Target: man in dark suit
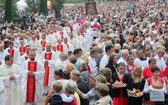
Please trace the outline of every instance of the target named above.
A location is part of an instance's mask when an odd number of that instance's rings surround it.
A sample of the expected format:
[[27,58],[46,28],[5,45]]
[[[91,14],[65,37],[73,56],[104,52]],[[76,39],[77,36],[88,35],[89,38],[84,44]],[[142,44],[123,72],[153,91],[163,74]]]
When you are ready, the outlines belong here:
[[[80,72],[77,70],[73,70],[72,72],[71,70],[70,76],[71,80],[72,80],[76,81],[78,88],[81,92],[86,93],[89,91],[88,85],[86,83],[80,79]],[[82,99],[84,98],[80,97],[81,105],[86,105],[90,104],[87,102],[90,102],[86,99]]]

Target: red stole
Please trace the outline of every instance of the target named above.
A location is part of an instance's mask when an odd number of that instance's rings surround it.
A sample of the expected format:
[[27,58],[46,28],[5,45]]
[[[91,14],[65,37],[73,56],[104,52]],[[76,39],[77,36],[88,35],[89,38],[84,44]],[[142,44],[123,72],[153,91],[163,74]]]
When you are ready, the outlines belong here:
[[21,47],[19,48],[20,54],[21,55],[23,55],[25,52],[25,47]]
[[8,49],[8,53],[13,57],[14,57],[14,49]]
[[46,41],[41,41],[41,45],[43,49],[44,49],[46,45]]
[[25,56],[25,60],[26,60],[30,57],[27,56]]
[[[35,93],[36,87],[35,76],[29,76],[28,74],[27,83],[26,100],[26,103],[30,103],[35,101]],[[36,72],[37,66],[37,62],[30,62],[29,60],[28,65],[28,71],[35,72]]]
[[61,42],[63,42],[64,33],[62,31],[60,32],[61,38]]
[[[44,67],[45,71],[44,76],[43,86],[48,86],[49,80],[49,73],[50,71],[49,70],[48,63],[45,63]],[[52,54],[53,53],[45,53],[44,57],[45,57],[46,60],[51,60]]]
[[62,45],[58,45],[57,44],[56,49],[61,52],[63,51],[63,45],[61,44]]
[[68,49],[69,49],[69,44],[66,44]]
[[64,34],[64,33],[61,31],[60,34],[62,38]]
[[85,35],[86,34],[82,34],[80,35],[84,37]]

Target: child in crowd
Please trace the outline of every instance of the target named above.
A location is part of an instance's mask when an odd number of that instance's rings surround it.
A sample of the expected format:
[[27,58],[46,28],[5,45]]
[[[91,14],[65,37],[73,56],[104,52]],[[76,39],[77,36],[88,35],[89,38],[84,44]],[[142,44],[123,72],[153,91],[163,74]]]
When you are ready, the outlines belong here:
[[73,97],[75,96],[71,95],[69,97],[64,93],[62,91],[62,83],[60,82],[55,82],[53,85],[53,90],[54,88],[55,92],[51,97],[49,101],[50,105],[62,105],[65,101],[65,103],[69,103],[75,98]]

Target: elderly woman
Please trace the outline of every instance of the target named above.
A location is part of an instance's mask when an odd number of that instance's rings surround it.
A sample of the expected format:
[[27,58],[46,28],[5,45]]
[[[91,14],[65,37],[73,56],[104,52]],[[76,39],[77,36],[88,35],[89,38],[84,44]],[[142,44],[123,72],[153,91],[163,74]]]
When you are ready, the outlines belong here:
[[85,94],[83,93],[78,89],[77,92],[83,99],[89,99],[89,105],[94,105],[94,103],[98,100],[98,96],[96,94],[97,90],[97,86],[101,83],[105,83],[104,84],[106,83],[106,78],[104,76],[100,75],[96,76],[95,88],[94,86],[90,91]]
[[[140,92],[142,92],[144,88],[145,83],[146,82],[144,77],[143,79],[142,71],[142,67],[140,66],[135,66],[133,72],[132,73],[132,77],[129,78],[128,83],[128,89],[131,90],[135,89],[139,89]],[[142,97],[131,97],[131,95],[128,99],[128,105],[142,105],[142,98],[144,97],[140,96]]]
[[[77,85],[75,81],[69,80],[66,86],[65,90],[65,94],[68,96],[72,95],[76,92],[77,88]],[[76,97],[75,96],[71,103],[63,103],[63,105],[78,105]]]
[[84,60],[80,60],[78,63],[78,69],[81,73],[81,80],[82,80],[86,83],[88,83],[89,75],[89,73],[87,69],[87,65],[85,61]]

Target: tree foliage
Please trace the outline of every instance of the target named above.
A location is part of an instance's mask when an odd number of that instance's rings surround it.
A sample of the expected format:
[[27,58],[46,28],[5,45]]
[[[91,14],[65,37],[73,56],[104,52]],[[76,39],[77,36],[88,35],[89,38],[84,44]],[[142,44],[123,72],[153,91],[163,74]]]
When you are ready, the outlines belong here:
[[47,12],[47,0],[40,0],[40,5],[39,12],[45,14],[46,16]]
[[13,18],[13,14],[12,5],[12,0],[6,0],[5,5],[5,21],[11,22]]
[[36,0],[36,3],[35,0],[25,0],[25,1],[27,5],[28,6],[24,9],[28,12],[38,12],[39,10],[40,0]]
[[65,2],[65,0],[49,0],[51,1],[52,9],[57,10],[55,9],[60,10],[65,6],[63,5]]

